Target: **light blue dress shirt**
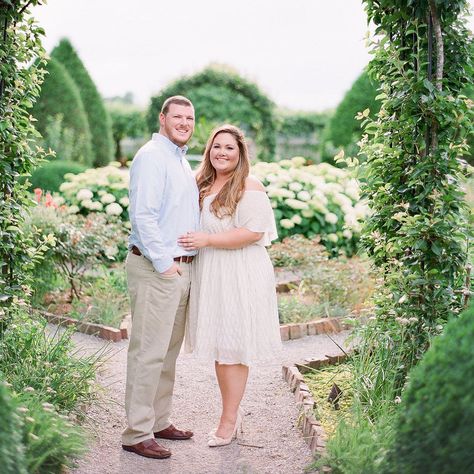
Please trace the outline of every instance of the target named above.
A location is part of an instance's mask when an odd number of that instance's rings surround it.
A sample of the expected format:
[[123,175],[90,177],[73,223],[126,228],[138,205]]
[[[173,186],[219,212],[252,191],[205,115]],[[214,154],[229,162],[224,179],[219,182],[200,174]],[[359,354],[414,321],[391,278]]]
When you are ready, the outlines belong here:
[[131,233],[129,240],[129,248],[135,245],[152,263],[155,269],[162,274],[173,265],[173,258],[185,255],[195,255],[197,251],[187,251],[178,245],[177,240],[181,235],[199,230],[199,213],[198,190],[191,168],[185,157],[187,147],[181,148],[159,133],[154,133],[151,140],[144,145],[136,154],[131,165],[129,185]]

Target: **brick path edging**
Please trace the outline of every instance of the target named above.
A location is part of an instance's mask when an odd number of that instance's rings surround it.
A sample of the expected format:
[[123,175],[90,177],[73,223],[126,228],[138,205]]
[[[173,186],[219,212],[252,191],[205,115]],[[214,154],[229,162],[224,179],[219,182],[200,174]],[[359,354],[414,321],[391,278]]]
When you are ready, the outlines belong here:
[[[131,315],[129,314],[124,317],[120,325],[119,329],[104,325],[88,322],[81,321],[65,316],[57,315],[44,311],[39,312],[49,322],[53,324],[69,326],[74,325],[77,331],[87,334],[96,336],[113,342],[117,342],[129,338],[131,321]],[[342,320],[336,318],[323,318],[305,323],[297,323],[280,325],[280,333],[282,341],[298,339],[308,335],[327,334],[337,333],[349,328]]]
[[40,314],[50,323],[65,326],[75,326],[76,331],[90,335],[94,335],[100,338],[114,342],[118,342],[124,339],[128,339],[129,329],[129,324],[131,319],[130,315],[125,316],[120,325],[119,329],[100,324],[81,321],[65,316],[57,315],[44,311],[40,311]]
[[337,333],[350,328],[341,319],[335,318],[323,318],[304,323],[285,324],[280,326],[280,333],[282,341],[298,339],[308,335],[328,334]]
[[[317,369],[322,367],[339,363],[347,359],[347,354],[332,356],[326,356],[318,358],[304,360],[291,365],[283,365],[282,370],[283,378],[288,384],[292,393],[294,393],[298,408],[300,409],[299,424],[303,432],[303,436],[309,447],[312,453],[320,457],[325,451],[327,437],[321,424],[314,416],[315,401],[308,387],[304,382],[303,374],[313,369]],[[321,472],[330,472],[330,468],[323,468]]]

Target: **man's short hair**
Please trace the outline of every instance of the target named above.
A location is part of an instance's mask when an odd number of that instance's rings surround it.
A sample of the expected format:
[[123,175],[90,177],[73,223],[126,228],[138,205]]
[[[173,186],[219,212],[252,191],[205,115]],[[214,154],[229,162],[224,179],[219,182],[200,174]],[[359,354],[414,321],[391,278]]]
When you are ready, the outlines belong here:
[[170,105],[173,104],[188,106],[193,107],[193,105],[191,101],[187,98],[183,96],[177,95],[176,96],[168,97],[170,98],[166,99],[162,106],[161,111],[162,114],[166,115],[169,110]]

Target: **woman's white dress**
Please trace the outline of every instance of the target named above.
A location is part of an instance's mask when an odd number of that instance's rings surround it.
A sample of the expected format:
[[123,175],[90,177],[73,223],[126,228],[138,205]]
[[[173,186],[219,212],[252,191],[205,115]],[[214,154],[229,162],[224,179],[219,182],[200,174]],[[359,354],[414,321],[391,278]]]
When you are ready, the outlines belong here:
[[189,317],[186,332],[186,351],[192,351],[200,358],[214,360],[224,364],[242,364],[249,365],[252,361],[279,357],[281,347],[274,270],[265,247],[269,245],[277,236],[273,210],[265,191],[245,191],[232,217],[219,218],[211,212],[210,205],[215,195],[209,195],[204,200],[201,215],[201,231],[211,233],[217,233],[242,227],[254,232],[260,232],[264,234],[258,242],[240,249],[232,249],[202,248],[192,263],[192,278],[189,308]]

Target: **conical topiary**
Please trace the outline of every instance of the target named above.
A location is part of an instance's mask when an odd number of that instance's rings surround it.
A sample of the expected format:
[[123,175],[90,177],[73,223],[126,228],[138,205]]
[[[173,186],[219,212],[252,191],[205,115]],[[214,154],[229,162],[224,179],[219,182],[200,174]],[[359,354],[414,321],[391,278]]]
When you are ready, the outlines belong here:
[[62,63],[78,87],[88,119],[92,137],[92,142],[93,162],[94,166],[103,166],[109,163],[113,158],[113,146],[112,127],[111,120],[98,91],[86,68],[68,39],[62,39],[58,45],[52,51],[51,56]]
[[90,129],[87,117],[77,86],[71,78],[64,66],[52,57],[46,66],[47,74],[41,88],[41,94],[32,110],[32,114],[37,120],[35,126],[43,136],[46,136],[47,129],[51,119],[60,116],[62,117],[62,126],[73,131],[74,139],[74,161],[80,162],[86,165],[92,165],[92,150]]

